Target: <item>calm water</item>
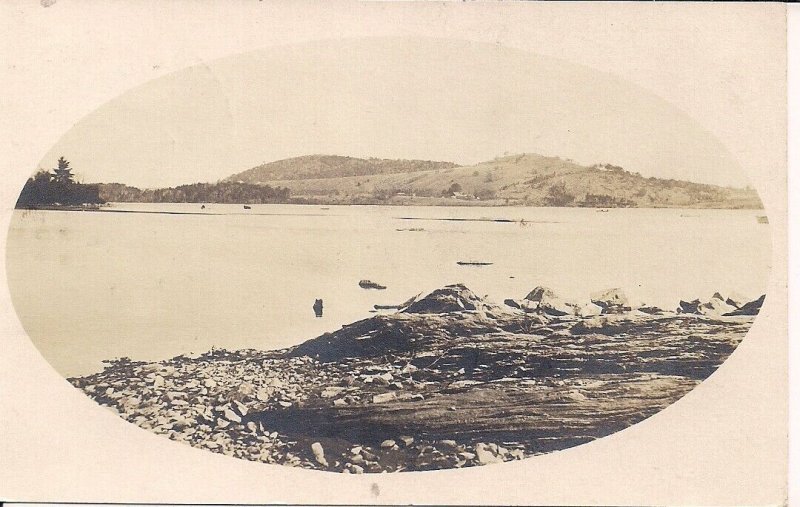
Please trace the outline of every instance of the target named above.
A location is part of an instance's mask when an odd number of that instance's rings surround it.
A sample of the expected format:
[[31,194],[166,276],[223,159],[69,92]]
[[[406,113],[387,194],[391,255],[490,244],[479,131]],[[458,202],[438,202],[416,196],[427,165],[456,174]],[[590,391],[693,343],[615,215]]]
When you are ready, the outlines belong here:
[[[763,211],[618,209],[603,213],[589,209],[394,207],[255,205],[248,211],[237,205],[209,205],[200,214],[60,212],[56,211],[15,211],[8,239],[7,266],[10,289],[20,321],[45,358],[63,375],[81,375],[102,369],[101,360],[124,356],[146,360],[164,359],[183,353],[202,353],[213,347],[270,349],[292,345],[371,314],[373,304],[397,304],[418,293],[459,281],[499,302],[508,297],[520,298],[536,285],[550,286],[564,296],[581,300],[592,291],[622,286],[632,298],[673,309],[679,298],[708,297],[716,291],[735,291],[754,297],[764,292],[769,274],[770,248],[769,226],[757,223],[755,217]],[[111,209],[170,212],[201,212],[199,204],[116,204]],[[366,277],[389,287],[385,291],[362,290],[357,283]],[[524,219],[526,224],[483,221],[436,220],[451,219]],[[324,299],[324,316],[316,319],[312,308],[315,298]],[[486,267],[457,266],[458,260],[494,262]],[[412,227],[423,231],[397,231]]]

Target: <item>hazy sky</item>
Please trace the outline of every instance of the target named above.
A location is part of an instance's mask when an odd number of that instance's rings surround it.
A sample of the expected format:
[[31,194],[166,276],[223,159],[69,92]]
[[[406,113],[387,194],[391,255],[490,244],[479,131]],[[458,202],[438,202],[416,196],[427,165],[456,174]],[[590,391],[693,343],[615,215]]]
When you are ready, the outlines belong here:
[[409,158],[475,163],[506,154],[530,152],[571,158],[582,163],[610,162],[645,175],[742,186],[749,183],[726,149],[711,135],[676,108],[648,92],[607,74],[565,62],[493,45],[428,39],[359,39],[274,48],[236,56],[187,69],[142,85],[106,104],[76,124],[42,160],[41,168],[51,168],[62,154],[83,182],[120,182],[142,187],[171,186],[199,181],[215,181],[264,162],[308,154],[336,154],[362,157]]

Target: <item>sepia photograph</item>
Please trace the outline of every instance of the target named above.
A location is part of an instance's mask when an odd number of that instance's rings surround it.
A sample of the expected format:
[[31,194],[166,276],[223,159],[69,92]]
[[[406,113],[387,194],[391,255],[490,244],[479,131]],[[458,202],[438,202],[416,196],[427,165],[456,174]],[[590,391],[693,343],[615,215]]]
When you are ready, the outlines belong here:
[[753,172],[748,159],[708,128],[708,122],[642,85],[603,67],[511,43],[418,34],[372,35],[282,42],[177,65],[88,108],[23,170],[8,205],[4,246],[6,283],[12,315],[63,393],[125,423],[120,430],[155,436],[165,447],[249,463],[255,473],[296,468],[316,476],[396,474],[424,477],[435,471],[484,468],[496,470],[589,446],[661,414],[726,369],[740,345],[762,346],[750,328],[771,326],[759,315],[772,306],[779,323],[786,295],[774,289],[784,270],[785,208],[767,206],[771,193],[785,191],[780,153]]

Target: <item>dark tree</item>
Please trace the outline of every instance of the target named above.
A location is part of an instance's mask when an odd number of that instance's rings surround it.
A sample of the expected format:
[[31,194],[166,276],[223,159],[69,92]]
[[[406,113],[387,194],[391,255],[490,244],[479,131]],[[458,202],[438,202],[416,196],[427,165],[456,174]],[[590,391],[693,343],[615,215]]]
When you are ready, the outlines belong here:
[[575,196],[567,192],[565,183],[563,181],[549,187],[548,192],[544,197],[544,204],[547,206],[559,207],[564,206],[569,206],[575,200]]
[[69,162],[62,156],[58,161],[58,167],[53,169],[53,173],[41,170],[26,182],[16,204],[16,208],[34,208],[42,206],[74,206],[86,204],[100,204],[104,202],[99,195],[99,187],[95,185],[85,185],[74,182],[74,177],[69,166]]
[[69,166],[69,163],[63,156],[58,159],[58,167],[53,169],[54,174],[53,179],[56,183],[65,184],[70,184],[74,182],[74,177]]

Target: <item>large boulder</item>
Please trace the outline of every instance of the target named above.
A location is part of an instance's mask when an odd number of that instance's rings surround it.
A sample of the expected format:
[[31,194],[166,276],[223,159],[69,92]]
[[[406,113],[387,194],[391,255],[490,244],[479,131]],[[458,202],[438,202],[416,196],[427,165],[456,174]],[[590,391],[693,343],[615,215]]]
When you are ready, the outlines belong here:
[[552,289],[542,286],[538,286],[527,294],[524,299],[537,303],[550,299],[559,298],[556,294]]
[[727,303],[723,297],[719,293],[715,293],[709,301],[699,304],[697,308],[697,312],[703,315],[712,316],[720,316],[731,312],[737,310],[737,308]]
[[699,307],[702,302],[698,299],[694,299],[696,300],[688,301],[680,300],[678,308],[676,309],[677,313],[690,314],[699,314]]
[[758,315],[765,299],[765,295],[762,295],[757,299],[744,304],[740,308],[724,315],[728,316],[737,316],[742,315],[753,316]]
[[631,310],[627,296],[624,293],[620,288],[613,288],[602,291],[595,292],[590,294],[590,298],[593,303],[599,306],[603,309],[603,313],[620,313]]
[[465,286],[462,284],[453,284],[436,290],[424,297],[413,302],[401,312],[403,313],[422,314],[436,314],[467,311],[486,310],[495,309],[494,305],[489,304]]
[[588,303],[580,306],[576,309],[576,314],[581,317],[592,317],[600,315],[603,311],[602,307],[594,303]]
[[522,308],[527,309],[554,316],[575,315],[575,306],[570,304],[559,297],[553,290],[546,287],[538,286],[531,291],[523,300],[529,303]]

